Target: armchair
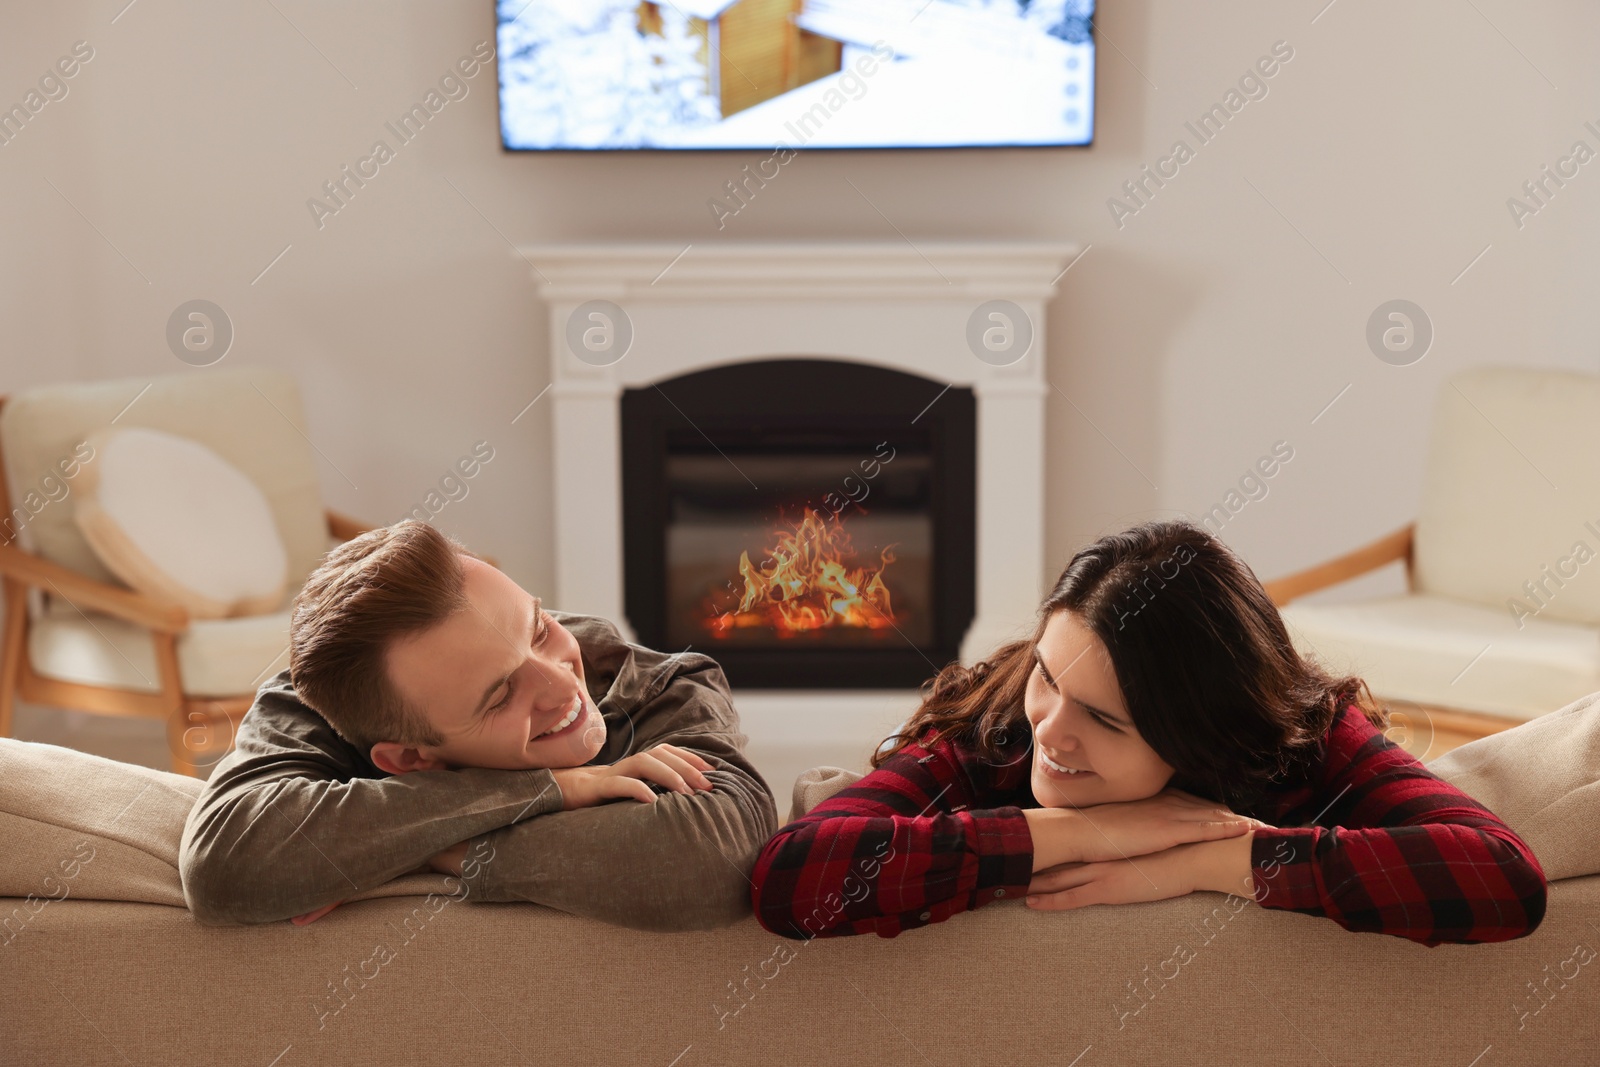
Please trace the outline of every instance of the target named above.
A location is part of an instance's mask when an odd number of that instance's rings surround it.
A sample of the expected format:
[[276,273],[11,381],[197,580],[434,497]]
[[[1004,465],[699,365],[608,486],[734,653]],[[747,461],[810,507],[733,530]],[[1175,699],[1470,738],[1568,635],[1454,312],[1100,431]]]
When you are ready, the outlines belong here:
[[[1600,552],[1600,376],[1555,370],[1490,367],[1461,372],[1444,383],[1436,405],[1417,521],[1343,556],[1266,584],[1298,647],[1337,671],[1363,675],[1376,696],[1421,708],[1436,730],[1466,741],[1517,725],[1600,689],[1600,565],[1587,566]],[[1407,591],[1403,595],[1341,603],[1300,603],[1301,598],[1398,561],[1404,561]]]
[[[4,639],[0,654],[0,736],[10,736],[13,700],[94,713],[165,718],[174,771],[192,776],[225,753],[261,682],[287,665],[289,612],[293,597],[331,545],[352,538],[370,528],[322,506],[295,382],[286,374],[256,367],[158,377],[42,387],[0,401],[0,582],[5,590]],[[99,562],[72,520],[72,478],[78,471],[75,447],[91,430],[115,421],[165,430],[200,440],[252,478],[267,496],[290,559],[290,579],[278,612],[240,618],[192,620],[183,608],[123,587]]]

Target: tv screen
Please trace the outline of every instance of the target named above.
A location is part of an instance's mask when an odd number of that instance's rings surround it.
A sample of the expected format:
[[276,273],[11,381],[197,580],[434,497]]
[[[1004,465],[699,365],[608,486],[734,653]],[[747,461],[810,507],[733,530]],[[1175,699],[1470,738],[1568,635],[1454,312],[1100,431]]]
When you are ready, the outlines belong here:
[[497,0],[497,46],[502,142],[510,150],[746,150],[1086,145],[1092,140],[1094,105],[1093,0]]

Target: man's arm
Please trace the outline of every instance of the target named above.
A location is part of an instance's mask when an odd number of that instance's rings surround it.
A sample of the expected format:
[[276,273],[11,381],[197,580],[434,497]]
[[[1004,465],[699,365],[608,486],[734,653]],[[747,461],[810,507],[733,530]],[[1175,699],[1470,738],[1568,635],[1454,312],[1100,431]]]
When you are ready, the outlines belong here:
[[[633,732],[617,749],[608,741],[606,752],[619,758],[665,742],[692,751],[712,764],[713,791],[689,796],[666,791],[651,804],[623,801],[551,814],[494,830],[475,842],[474,855],[491,857],[465,876],[471,899],[483,901],[530,901],[615,924],[649,930],[709,929],[730,924],[751,913],[749,874],[764,842],[777,830],[777,815],[770,789],[743,753],[744,739],[721,667],[704,655],[681,653],[672,657],[631,645],[618,645],[625,658],[607,699],[628,711],[626,720],[607,716],[609,728]],[[585,649],[604,657],[600,633],[584,629]]]
[[178,864],[190,911],[203,923],[255,923],[286,919],[341,900],[428,864],[437,853],[473,836],[562,807],[562,796],[550,771],[469,769],[419,771],[392,777],[364,777],[376,771],[316,713],[297,698],[285,671],[262,687],[241,725],[234,749],[218,764],[186,821]]

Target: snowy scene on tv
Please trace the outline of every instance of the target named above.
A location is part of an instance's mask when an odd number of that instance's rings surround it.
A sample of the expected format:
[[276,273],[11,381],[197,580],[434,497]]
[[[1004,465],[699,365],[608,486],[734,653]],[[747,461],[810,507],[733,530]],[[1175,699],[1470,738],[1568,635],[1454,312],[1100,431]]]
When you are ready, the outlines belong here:
[[1092,140],[1094,96],[1093,0],[601,0],[497,0],[500,109],[504,145],[517,150],[872,148],[1084,145]]

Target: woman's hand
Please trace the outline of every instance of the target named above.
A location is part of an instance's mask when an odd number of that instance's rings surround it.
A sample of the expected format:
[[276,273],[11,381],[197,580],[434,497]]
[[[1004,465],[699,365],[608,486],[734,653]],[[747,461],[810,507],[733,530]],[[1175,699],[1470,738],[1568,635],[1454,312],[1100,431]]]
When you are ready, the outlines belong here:
[[669,744],[661,744],[607,766],[587,766],[558,769],[552,772],[563,797],[563,811],[594,806],[613,799],[632,799],[653,804],[655,796],[647,782],[653,782],[683,794],[692,795],[696,790],[712,791],[712,782],[703,772],[713,769],[710,763],[695,753]]
[[1225,806],[1170,787],[1151,797],[1136,801],[1106,803],[1083,808],[1024,809],[1034,838],[1035,872],[1067,862],[1088,863],[1125,859],[1160,852],[1185,844],[1239,837],[1264,824],[1233,812]]
[[1037,910],[1067,910],[1092,904],[1116,904],[1165,899],[1204,890],[1254,896],[1252,858],[1254,827],[1239,837],[1185,844],[1135,858],[1063,864],[1036,873],[1030,883],[1026,903]]
[[1130,859],[1064,864],[1035,874],[1028,888],[1027,905],[1037,910],[1068,910],[1093,904],[1117,904],[1165,899],[1189,894],[1195,890],[1193,845],[1181,845],[1163,851]]

